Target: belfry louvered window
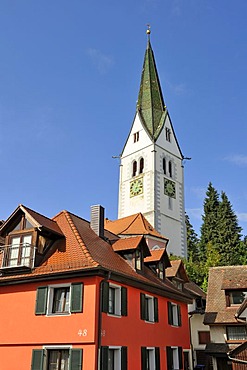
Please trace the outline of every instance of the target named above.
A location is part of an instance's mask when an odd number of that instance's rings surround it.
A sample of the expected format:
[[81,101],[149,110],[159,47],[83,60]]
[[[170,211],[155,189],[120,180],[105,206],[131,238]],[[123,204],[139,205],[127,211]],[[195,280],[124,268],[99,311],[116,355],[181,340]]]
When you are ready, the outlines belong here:
[[134,161],[132,165],[132,177],[136,176],[137,174],[137,161]]

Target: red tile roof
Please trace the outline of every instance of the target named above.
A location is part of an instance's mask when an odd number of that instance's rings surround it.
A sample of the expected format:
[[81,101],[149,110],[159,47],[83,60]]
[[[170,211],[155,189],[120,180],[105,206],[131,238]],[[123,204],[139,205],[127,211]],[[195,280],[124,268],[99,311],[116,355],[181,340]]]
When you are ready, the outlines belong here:
[[[237,322],[235,315],[239,307],[240,306],[234,306],[226,307],[226,299],[225,290],[228,289],[239,289],[239,288],[247,290],[247,265],[243,266],[232,266],[214,267],[210,268],[209,273],[207,299],[206,311],[204,320],[205,324],[222,324],[227,323],[236,324]],[[236,284],[232,284],[234,280]],[[238,277],[240,281],[238,283]]]
[[166,255],[166,249],[162,248],[158,249],[156,249],[149,251],[151,252],[151,256],[145,258],[145,262],[149,263],[150,262],[156,262],[160,261],[164,254],[165,253]]
[[185,282],[189,282],[189,280],[183,263],[182,260],[171,260],[170,263],[171,263],[171,267],[168,267],[166,270],[166,276],[169,278],[180,278]]
[[158,231],[156,231],[153,227],[141,213],[139,213],[129,216],[114,221],[108,220],[110,219],[105,219],[105,229],[117,235],[148,235],[160,238],[164,240],[168,240],[165,236],[161,235]]
[[[163,282],[148,268],[144,266],[143,273],[138,273],[119,255],[115,253],[110,243],[96,235],[90,227],[90,223],[83,219],[67,211],[62,211],[50,221],[46,220],[46,225],[51,225],[56,224],[58,228],[62,231],[64,238],[57,240],[46,254],[42,262],[29,273],[22,273],[14,275],[4,275],[0,276],[0,284],[2,283],[19,281],[44,276],[49,278],[53,275],[59,275],[71,273],[82,272],[88,273],[95,270],[99,271],[108,271],[122,279],[124,278],[136,284],[141,284],[143,289],[150,290],[157,289],[161,295],[171,296],[175,299],[188,302],[190,299],[184,294],[174,287],[172,283],[167,279]],[[135,238],[129,238],[128,244],[133,246],[142,241],[142,236]],[[33,211],[31,215],[37,217],[38,214]],[[41,217],[40,219],[44,224],[44,218]],[[30,214],[32,210],[27,210]]]

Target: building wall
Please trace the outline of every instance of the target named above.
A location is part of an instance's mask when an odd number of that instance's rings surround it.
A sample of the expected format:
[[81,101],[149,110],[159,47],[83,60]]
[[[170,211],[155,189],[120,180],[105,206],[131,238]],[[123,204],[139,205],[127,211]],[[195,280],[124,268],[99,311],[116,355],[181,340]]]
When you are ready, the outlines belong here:
[[[167,370],[166,355],[166,346],[182,347],[189,350],[190,344],[187,304],[154,295],[150,293],[132,287],[128,287],[128,315],[125,317],[115,317],[111,315],[103,313],[102,320],[102,346],[128,346],[128,369],[141,370],[141,347],[160,347],[160,356],[161,370]],[[140,319],[140,292],[153,296],[158,297],[158,302],[159,322],[147,322]],[[168,300],[181,306],[182,326],[172,326],[168,324]]]
[[0,368],[6,370],[14,370],[12,369],[25,370],[30,369],[32,353],[32,349],[42,349],[44,345],[55,346],[70,345],[74,348],[83,348],[84,365],[83,370],[94,370],[96,351],[95,345],[97,330],[96,324],[97,310],[98,306],[97,287],[100,281],[96,278],[83,278],[83,280],[74,278],[73,282],[79,282],[83,281],[84,285],[83,304],[83,312],[69,315],[58,315],[54,316],[39,315],[35,315],[36,290],[39,286],[71,283],[71,280],[65,279],[35,283],[5,286],[0,286],[0,314],[1,320],[0,343],[0,353],[1,363]]
[[216,343],[225,343],[226,337],[226,333],[225,326],[210,326],[210,332],[211,342]]

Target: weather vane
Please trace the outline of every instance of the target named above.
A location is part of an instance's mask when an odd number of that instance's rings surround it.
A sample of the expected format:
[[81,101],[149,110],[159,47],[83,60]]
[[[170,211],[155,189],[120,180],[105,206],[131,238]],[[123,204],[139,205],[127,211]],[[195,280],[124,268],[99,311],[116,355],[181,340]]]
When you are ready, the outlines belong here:
[[148,34],[146,35],[150,35],[151,31],[151,27],[150,24],[147,24],[148,29],[147,29],[146,33]]

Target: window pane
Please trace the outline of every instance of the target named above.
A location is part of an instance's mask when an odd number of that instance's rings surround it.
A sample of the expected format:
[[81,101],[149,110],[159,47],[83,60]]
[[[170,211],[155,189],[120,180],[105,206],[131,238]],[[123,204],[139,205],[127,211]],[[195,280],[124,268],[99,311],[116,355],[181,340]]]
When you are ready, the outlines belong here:
[[243,340],[247,339],[246,330],[247,329],[243,326],[230,326],[228,327],[227,328],[227,334],[228,340]]
[[112,349],[109,349],[108,362],[108,370],[115,370],[114,363],[114,354],[115,356],[114,352],[116,352]]
[[230,292],[230,294],[231,304],[241,304],[247,296],[247,292],[245,291],[234,291]]
[[65,287],[63,288],[55,288],[54,291],[53,307],[52,312],[54,313],[58,313],[69,312],[69,295],[70,289],[69,287]]
[[48,353],[48,370],[66,370],[70,369],[68,367],[69,351],[67,350],[49,350]]
[[20,246],[20,237],[13,237],[11,241],[11,245],[9,253],[9,266],[17,266],[18,264],[18,258]]
[[111,287],[109,289],[109,313],[114,314],[115,312],[115,289]]

